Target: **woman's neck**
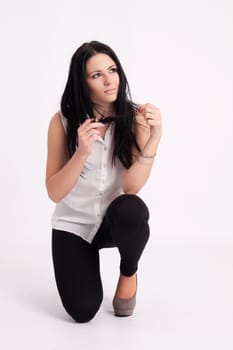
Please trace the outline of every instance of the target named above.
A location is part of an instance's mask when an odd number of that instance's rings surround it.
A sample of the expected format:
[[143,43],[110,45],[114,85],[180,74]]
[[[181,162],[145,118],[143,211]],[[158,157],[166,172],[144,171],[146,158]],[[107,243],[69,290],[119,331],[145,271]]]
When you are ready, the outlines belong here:
[[96,119],[100,119],[100,118],[114,115],[114,110],[113,106],[96,106],[95,108],[94,106],[93,112],[94,116]]

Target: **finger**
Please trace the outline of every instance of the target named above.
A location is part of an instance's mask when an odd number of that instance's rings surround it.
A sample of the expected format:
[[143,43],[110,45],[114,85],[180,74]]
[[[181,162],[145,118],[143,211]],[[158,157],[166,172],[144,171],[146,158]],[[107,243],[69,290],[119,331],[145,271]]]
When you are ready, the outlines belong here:
[[85,125],[85,128],[89,129],[92,128],[96,128],[104,126],[104,124],[100,122],[94,121],[93,122],[89,122],[89,123]]
[[147,107],[143,107],[140,111],[143,116],[145,117],[148,112],[148,114],[151,113],[152,115],[152,110]]
[[150,104],[148,103],[144,103],[146,104],[139,104],[140,111],[145,111],[146,108],[150,106]]
[[144,113],[146,112],[150,112],[154,113],[159,112],[160,114],[160,109],[154,105],[150,103],[147,103],[143,105],[140,105],[140,112]]
[[78,128],[78,130],[82,130],[86,128],[91,122],[91,121],[92,120],[88,119],[86,120],[85,121],[85,122],[81,124]]
[[93,134],[89,135],[89,142],[92,143],[97,140],[98,140],[100,136],[96,134]]
[[80,127],[85,126],[89,125],[92,121],[92,119],[88,118],[90,119],[86,119],[81,125],[82,126]]
[[100,134],[98,130],[89,129],[91,130],[87,130],[87,135],[90,136],[96,135],[100,136]]
[[146,121],[150,120],[158,122],[160,122],[160,118],[158,116],[154,115],[153,115],[150,113],[146,113],[145,117],[144,117]]
[[145,113],[145,117],[148,118],[153,118],[153,113],[150,111],[146,111]]
[[137,106],[137,111],[141,112],[142,106],[143,105],[139,104]]
[[96,121],[94,122],[93,122],[89,125],[87,126],[93,128],[104,127],[105,125],[101,122]]
[[161,127],[161,123],[158,121],[152,120],[148,120],[147,123],[149,126],[157,127]]
[[99,127],[103,127],[104,125],[102,123],[97,122],[93,123],[92,123],[85,127],[87,128],[83,129],[84,132],[87,132],[91,130],[94,131],[100,135],[100,131],[98,129]]
[[94,129],[84,129],[86,130],[81,130],[78,134],[79,138],[84,141],[89,139],[91,136],[96,135],[98,138],[101,135],[99,131],[100,130]]
[[95,129],[97,130],[98,127],[102,127],[103,125],[102,123],[98,122],[92,122],[89,120],[88,119],[86,124],[86,122],[82,124],[83,125],[78,128],[78,132],[82,133],[83,132],[87,132],[88,130]]
[[89,134],[93,134],[94,133],[100,135],[100,131],[96,128],[91,128],[91,127],[86,129],[83,131]]

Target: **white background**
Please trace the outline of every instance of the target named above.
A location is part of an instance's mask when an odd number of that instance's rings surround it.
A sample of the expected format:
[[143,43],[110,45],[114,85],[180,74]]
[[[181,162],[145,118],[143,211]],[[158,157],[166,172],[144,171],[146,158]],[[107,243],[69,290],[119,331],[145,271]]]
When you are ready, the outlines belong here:
[[[2,349],[41,349],[45,350],[70,349],[165,349],[232,349],[233,345],[233,260],[232,187],[233,169],[232,148],[233,114],[233,5],[231,0],[176,0],[110,2],[105,0],[93,1],[12,1],[1,1],[0,21],[1,63],[0,67],[1,105],[0,151],[1,155],[1,230],[0,259],[0,345]],[[140,194],[150,207],[151,238],[143,256],[138,274],[138,303],[134,318],[118,319],[112,315],[111,302],[118,276],[119,254],[113,249],[101,251],[101,265],[105,295],[103,305],[94,320],[83,325],[73,323],[63,310],[56,289],[52,267],[50,245],[51,235],[50,218],[54,205],[47,197],[44,181],[45,174],[47,131],[49,120],[58,109],[67,76],[70,59],[77,47],[89,40],[104,41],[116,51],[126,72],[135,101],[141,103],[151,102],[162,110],[163,136],[150,180]]]

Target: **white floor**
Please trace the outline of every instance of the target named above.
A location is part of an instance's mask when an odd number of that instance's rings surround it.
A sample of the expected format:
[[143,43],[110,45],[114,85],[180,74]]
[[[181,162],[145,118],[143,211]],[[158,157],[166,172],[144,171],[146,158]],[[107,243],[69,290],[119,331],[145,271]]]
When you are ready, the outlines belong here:
[[[142,349],[171,350],[175,349],[196,350],[218,349],[225,350],[233,350],[233,256],[232,252],[233,244],[232,240],[209,239],[205,241],[198,239],[194,240],[182,239],[163,240],[156,236],[147,247],[138,274],[139,285],[138,289],[137,308],[133,317],[125,318],[118,318],[113,316],[111,301],[117,279],[118,254],[114,249],[104,250],[101,254],[101,263],[105,296],[102,306],[95,318],[89,324],[76,324],[68,317],[63,309],[57,294],[50,257],[50,252],[46,242],[38,247],[24,243],[16,245],[9,255],[6,249],[2,249],[1,254],[0,325],[1,329],[0,346],[2,350],[28,349],[32,350],[113,349]],[[24,254],[20,254],[21,249],[24,248]]]

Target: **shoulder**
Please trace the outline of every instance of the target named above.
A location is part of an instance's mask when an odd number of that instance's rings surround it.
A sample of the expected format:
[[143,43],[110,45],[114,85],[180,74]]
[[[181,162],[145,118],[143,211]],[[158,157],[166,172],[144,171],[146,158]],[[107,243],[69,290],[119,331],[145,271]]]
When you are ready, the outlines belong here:
[[54,149],[60,149],[60,151],[62,147],[64,149],[67,147],[66,134],[61,118],[60,112],[56,112],[51,118],[49,124],[47,138],[48,136],[48,144],[49,148]]
[[59,111],[58,110],[51,118],[49,124],[48,132],[49,134],[58,133],[61,135],[62,133],[64,136],[65,132],[64,127],[62,120],[62,117]]
[[69,159],[68,149],[67,144],[66,138],[66,134],[64,130],[59,111],[52,116],[50,120],[48,129],[47,146],[47,154],[46,177],[46,181],[53,175],[63,167]]
[[69,159],[68,154],[66,135],[65,131],[63,127],[61,119],[60,112],[56,112],[51,118],[49,123],[47,139],[48,154],[47,157],[47,177],[56,169],[56,170],[66,163]]
[[49,127],[60,126],[62,126],[61,115],[59,111],[55,113],[51,118],[49,123]]

